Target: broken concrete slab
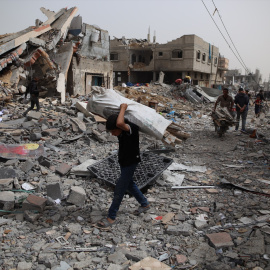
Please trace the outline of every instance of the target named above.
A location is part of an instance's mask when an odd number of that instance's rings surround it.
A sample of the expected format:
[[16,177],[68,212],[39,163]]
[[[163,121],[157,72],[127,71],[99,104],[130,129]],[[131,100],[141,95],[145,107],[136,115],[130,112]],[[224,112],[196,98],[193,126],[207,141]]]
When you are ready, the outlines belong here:
[[31,110],[31,111],[28,112],[27,117],[29,120],[35,119],[33,120],[39,120],[42,116],[41,112],[39,112]]
[[228,247],[234,246],[234,244],[230,235],[231,234],[229,234],[225,232],[222,232],[218,233],[206,234],[206,236],[210,241],[210,242],[215,248],[219,248]]
[[63,197],[63,193],[62,186],[60,182],[56,182],[58,183],[50,183],[46,185],[47,192],[47,196],[48,196],[53,199],[55,199],[53,200],[60,199],[60,201]]
[[182,223],[184,224],[175,225],[177,226],[169,225],[167,228],[166,233],[170,235],[180,235],[189,236],[193,230],[191,225],[187,223]]
[[79,129],[81,132],[85,132],[86,130],[86,126],[84,122],[77,118],[71,118],[71,121],[76,124]]
[[50,30],[52,26],[48,25],[44,25],[44,26],[37,27],[33,29],[32,27],[28,27],[28,28],[22,31],[18,32],[19,34],[20,32],[19,36],[15,37],[14,35],[14,39],[10,40],[9,41],[2,44],[0,44],[0,55],[1,55],[10,50],[26,42],[32,37],[36,37]]
[[45,198],[30,194],[27,198],[23,203],[22,208],[24,210],[32,210],[43,211],[46,204],[47,199]]
[[71,166],[65,163],[62,163],[54,170],[62,176],[66,175],[67,174],[68,174],[71,169]]
[[0,206],[2,205],[2,207],[0,207],[4,210],[9,211],[14,209],[15,197],[13,192],[11,191],[1,191],[0,194]]
[[85,117],[95,118],[94,117],[94,115],[86,109],[87,105],[87,103],[83,102],[76,102],[75,106],[76,106],[77,109],[83,113],[84,113]]
[[34,163],[29,160],[25,161],[27,162],[24,162],[21,168],[21,170],[25,172],[26,173],[27,173],[36,165]]
[[14,169],[8,168],[0,168],[0,179],[4,179],[15,178],[17,175],[16,171]]
[[86,198],[86,194],[85,190],[81,187],[77,186],[72,186],[74,187],[71,187],[70,193],[68,198],[67,201],[68,202],[78,206],[83,206],[85,202]]
[[147,269],[153,269],[167,270],[171,269],[171,267],[161,262],[154,258],[150,257],[147,257],[142,260],[136,263],[129,267],[130,270],[134,270]]
[[3,191],[11,190],[13,188],[13,184],[14,180],[13,178],[8,178],[6,179],[0,179],[0,190]]
[[37,159],[39,163],[39,164],[45,167],[50,168],[51,164],[51,161],[47,158],[43,156],[41,156]]
[[87,167],[92,165],[96,163],[97,161],[98,160],[90,159],[88,160],[87,160],[81,164],[72,168],[71,171],[71,173],[74,173],[75,175],[82,176],[87,176],[91,175],[91,173],[87,168]]

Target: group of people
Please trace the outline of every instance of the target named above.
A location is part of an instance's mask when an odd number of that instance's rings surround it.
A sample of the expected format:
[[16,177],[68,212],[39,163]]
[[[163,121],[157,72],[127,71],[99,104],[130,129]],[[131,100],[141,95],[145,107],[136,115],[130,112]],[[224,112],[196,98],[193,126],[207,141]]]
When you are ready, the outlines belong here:
[[[236,96],[234,100],[233,99],[229,94],[229,90],[226,88],[223,89],[223,95],[220,95],[217,100],[214,106],[214,111],[215,111],[218,104],[220,104],[220,107],[226,107],[234,118],[234,116],[233,107],[235,103],[236,111],[236,118],[237,122],[234,130],[238,130],[239,127],[240,117],[242,121],[242,126],[241,131],[245,132],[246,120],[249,108],[251,97],[248,90],[244,91],[245,90],[241,87],[240,87]],[[262,101],[265,100],[262,89],[259,93],[259,94],[256,95],[256,99],[254,103],[255,105],[255,114],[257,118],[259,116],[261,111]]]

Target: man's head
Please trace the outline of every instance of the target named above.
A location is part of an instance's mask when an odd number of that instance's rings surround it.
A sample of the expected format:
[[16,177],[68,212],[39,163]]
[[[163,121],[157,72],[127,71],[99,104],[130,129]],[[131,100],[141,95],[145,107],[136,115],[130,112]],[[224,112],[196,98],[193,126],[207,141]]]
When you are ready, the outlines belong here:
[[229,92],[228,88],[224,88],[223,91],[223,96],[226,97],[228,96],[228,92]]
[[115,136],[119,136],[122,132],[122,130],[116,126],[118,115],[116,114],[112,114],[114,115],[109,116],[106,123],[106,128],[111,134]]
[[263,92],[263,90],[258,91],[262,94]]
[[238,93],[243,93],[244,91],[244,90],[241,86],[238,91],[240,92]]

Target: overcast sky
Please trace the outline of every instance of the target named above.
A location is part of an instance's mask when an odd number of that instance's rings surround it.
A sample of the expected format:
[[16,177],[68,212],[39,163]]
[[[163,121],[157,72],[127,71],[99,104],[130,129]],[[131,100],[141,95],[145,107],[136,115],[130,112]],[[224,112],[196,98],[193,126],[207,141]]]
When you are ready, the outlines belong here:
[[[244,69],[232,52],[206,10],[202,0],[78,0],[74,1],[70,0],[0,0],[1,5],[0,12],[0,34],[16,32],[35,24],[35,19],[46,20],[46,16],[40,11],[40,7],[44,7],[51,10],[56,11],[64,7],[78,7],[78,13],[75,15],[81,15],[85,23],[98,25],[102,29],[108,30],[111,37],[142,38],[147,38],[148,29],[150,25],[151,33],[151,41],[155,30],[158,43],[165,43],[186,34],[195,34],[202,38],[206,41],[219,47],[220,53],[230,60],[229,69],[241,69],[244,75]],[[256,68],[260,69],[264,80],[268,81],[270,72],[270,35],[269,31],[270,23],[270,0],[203,0],[212,16],[216,6],[227,30],[245,65],[254,73]],[[217,11],[213,17],[221,31],[238,57],[239,57],[232,44],[222,24]]]

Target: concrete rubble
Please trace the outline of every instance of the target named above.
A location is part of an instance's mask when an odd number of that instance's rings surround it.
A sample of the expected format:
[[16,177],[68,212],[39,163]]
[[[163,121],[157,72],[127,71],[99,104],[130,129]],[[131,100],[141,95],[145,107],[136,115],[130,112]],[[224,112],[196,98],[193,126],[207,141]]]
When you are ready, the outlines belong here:
[[[24,118],[23,113],[28,105],[15,95],[3,99],[1,106],[0,141],[0,269],[34,269],[38,270],[91,269],[127,270],[144,269],[270,269],[270,167],[269,163],[270,143],[270,114],[262,115],[255,119],[253,107],[248,110],[247,133],[235,132],[231,127],[222,139],[216,135],[210,114],[213,108],[211,103],[194,103],[172,91],[170,85],[152,83],[147,86],[133,87],[115,87],[116,91],[127,98],[147,106],[155,99],[156,109],[162,116],[178,125],[182,134],[188,134],[187,139],[173,147],[144,133],[140,134],[140,152],[151,152],[173,160],[172,165],[142,190],[151,205],[151,210],[138,216],[133,214],[137,206],[136,200],[126,193],[117,217],[118,223],[109,230],[102,230],[96,227],[95,223],[105,217],[113,195],[113,188],[94,176],[87,167],[117,152],[117,139],[106,132],[105,125],[106,119],[87,111],[86,106],[91,94],[72,96],[52,95],[40,99],[41,108],[39,112],[32,111]],[[75,8],[67,10],[63,9],[56,13],[42,8],[49,20],[43,24],[43,35],[33,36],[30,28],[19,34],[28,35],[23,41],[49,52],[65,35],[65,30],[75,12]],[[21,72],[15,81],[18,86],[23,78],[24,70],[11,68],[5,75],[11,77],[14,70]],[[50,61],[43,58],[47,73],[54,69]],[[57,78],[50,74],[54,78],[50,87],[55,90]],[[84,33],[94,30],[89,26],[85,26]],[[12,43],[6,40],[6,46],[13,50]],[[53,23],[58,17],[63,19],[55,21],[57,28],[53,28]],[[90,35],[82,46],[88,46]],[[72,32],[80,31],[73,25]],[[13,93],[19,90],[14,86]],[[38,52],[34,49],[33,56]]]
[[[91,113],[85,113],[85,105],[90,97],[68,98],[63,105],[60,97],[41,99],[41,112],[31,111],[27,117],[21,117],[28,104],[22,104],[15,98],[5,103],[2,109],[5,116],[0,124],[1,140],[0,154],[1,158],[0,197],[1,216],[0,220],[1,246],[0,263],[4,269],[138,269],[140,267],[153,267],[160,263],[159,269],[169,269],[173,267],[181,269],[254,269],[270,269],[269,253],[270,249],[269,172],[269,114],[259,119],[254,118],[253,110],[248,113],[248,130],[257,129],[258,137],[251,138],[252,133],[243,134],[229,130],[222,140],[215,134],[210,114],[213,104],[195,104],[184,99],[176,100],[168,87],[152,84],[147,87],[116,88],[124,96],[134,100],[141,96],[141,103],[147,105],[153,93],[158,103],[157,109],[164,117],[173,121],[183,127],[182,131],[191,135],[188,139],[172,148],[152,137],[141,133],[141,152],[149,151],[173,159],[174,163],[160,176],[142,190],[151,204],[151,210],[147,213],[136,216],[132,214],[137,206],[135,199],[127,194],[121,206],[118,217],[119,223],[108,231],[103,231],[95,227],[95,223],[105,216],[113,195],[113,188],[93,176],[87,167],[113,154],[117,149],[117,140],[106,132],[103,119],[97,118]],[[14,149],[24,149],[24,151],[14,151]],[[186,189],[172,188],[176,186]]]

